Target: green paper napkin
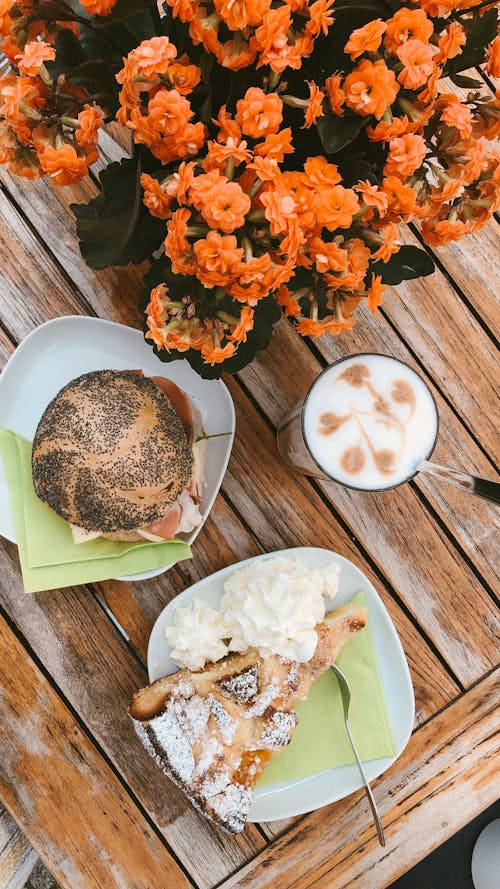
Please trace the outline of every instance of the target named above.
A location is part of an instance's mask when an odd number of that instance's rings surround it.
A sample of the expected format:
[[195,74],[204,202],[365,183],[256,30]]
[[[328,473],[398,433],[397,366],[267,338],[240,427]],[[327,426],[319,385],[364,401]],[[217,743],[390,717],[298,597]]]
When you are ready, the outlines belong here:
[[74,545],[69,524],[48,510],[36,496],[32,482],[31,463],[31,443],[9,430],[0,429],[0,455],[3,460],[13,516],[24,584],[26,592],[35,592],[108,579],[162,567],[190,557],[192,549],[180,539],[163,543],[131,543],[108,540],[100,538],[78,545]]
[[[327,670],[311,687],[307,700],[298,702],[296,708],[298,723],[289,746],[275,756],[266,767],[257,787],[298,779],[329,769],[356,762],[345,728],[341,698],[337,680],[332,670]],[[396,753],[391,726],[382,690],[370,629],[368,625],[344,645],[336,662],[348,679],[352,697],[349,714],[349,722],[355,743],[362,761],[392,756]],[[365,595],[360,591],[352,601],[356,604],[365,605]]]

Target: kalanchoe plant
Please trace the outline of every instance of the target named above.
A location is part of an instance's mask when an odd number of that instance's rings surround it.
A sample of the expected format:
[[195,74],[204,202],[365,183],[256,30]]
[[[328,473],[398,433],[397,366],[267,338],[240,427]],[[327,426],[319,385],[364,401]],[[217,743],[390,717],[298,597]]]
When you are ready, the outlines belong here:
[[0,0],[1,47],[12,68],[0,81],[0,159],[12,172],[32,178],[47,175],[60,186],[78,183],[98,156],[98,130],[113,119],[131,132],[133,155],[101,172],[101,194],[87,205],[74,205],[82,254],[91,268],[151,260],[141,297],[146,319],[146,335],[164,361],[184,356],[204,377],[236,372],[270,341],[273,325],[285,313],[301,335],[339,334],[353,326],[360,302],[376,313],[386,285],[433,272],[433,263],[425,251],[398,243],[398,224],[416,219],[428,244],[440,246],[478,229],[499,206],[499,163],[490,143],[500,132],[500,103],[468,69],[484,64],[488,75],[500,77],[499,4],[468,0],[368,0],[171,0],[167,3],[129,0]]

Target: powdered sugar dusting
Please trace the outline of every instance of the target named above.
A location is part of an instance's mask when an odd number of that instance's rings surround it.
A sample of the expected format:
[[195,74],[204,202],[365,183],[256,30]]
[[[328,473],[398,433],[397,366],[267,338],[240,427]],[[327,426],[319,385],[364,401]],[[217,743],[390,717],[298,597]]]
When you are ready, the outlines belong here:
[[256,697],[255,702],[246,712],[245,715],[248,718],[262,715],[270,704],[278,695],[280,691],[278,683],[276,679],[273,679],[266,687],[261,694]]
[[215,718],[222,737],[225,744],[230,745],[232,742],[236,728],[236,722],[219,701],[210,694],[207,699],[209,703],[211,711]]
[[258,669],[256,663],[249,668],[219,683],[221,690],[239,703],[248,703],[257,695],[258,689]]

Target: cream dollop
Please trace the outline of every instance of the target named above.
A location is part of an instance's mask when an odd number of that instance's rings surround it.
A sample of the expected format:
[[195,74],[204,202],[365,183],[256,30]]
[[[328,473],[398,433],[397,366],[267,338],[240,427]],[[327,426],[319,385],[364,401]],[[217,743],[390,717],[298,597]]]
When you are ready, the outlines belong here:
[[333,598],[338,590],[339,566],[333,562],[322,569],[310,570],[298,559],[287,557],[276,557],[256,562],[236,572],[226,581],[219,608],[224,618],[230,640],[229,649],[235,651],[243,651],[254,646],[263,657],[276,654],[289,661],[307,662],[314,654],[318,640],[315,625],[323,621],[325,614],[325,600]]
[[172,625],[166,627],[165,632],[166,641],[171,649],[170,657],[180,666],[193,670],[201,669],[208,660],[214,662],[225,656],[228,652],[228,648],[224,640],[228,638],[228,634],[223,617],[220,612],[212,608],[204,600],[195,600],[186,605],[179,605],[174,612]]

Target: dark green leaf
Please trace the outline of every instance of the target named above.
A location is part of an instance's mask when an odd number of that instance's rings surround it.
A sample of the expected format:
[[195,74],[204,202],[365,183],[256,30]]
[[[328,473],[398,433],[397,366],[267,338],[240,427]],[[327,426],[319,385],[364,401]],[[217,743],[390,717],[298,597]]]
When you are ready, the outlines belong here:
[[371,117],[362,117],[351,112],[347,111],[341,118],[333,115],[329,109],[324,105],[324,114],[317,123],[317,127],[324,149],[327,154],[334,154],[349,145],[367,125],[371,121]]
[[444,77],[479,65],[484,61],[486,49],[496,36],[498,25],[498,14],[496,9],[490,9],[481,16],[476,14],[470,21],[460,20],[467,34],[467,39],[461,53],[454,58],[448,61],[444,69]]
[[484,82],[480,80],[476,79],[460,74],[453,74],[450,78],[454,84],[461,88],[470,89],[480,89],[484,88]]
[[165,231],[165,223],[151,216],[143,204],[140,182],[141,165],[139,155],[109,165],[101,174],[101,194],[89,203],[70,205],[77,219],[77,230],[82,256],[91,268],[101,269],[111,265],[124,265],[130,262],[139,263],[150,256],[159,246]]
[[370,271],[378,275],[382,275],[382,282],[391,285],[396,285],[405,280],[426,276],[432,274],[435,269],[434,263],[427,252],[419,248],[412,246],[402,246],[398,252],[392,256],[390,260],[386,263],[380,261],[370,265]]

